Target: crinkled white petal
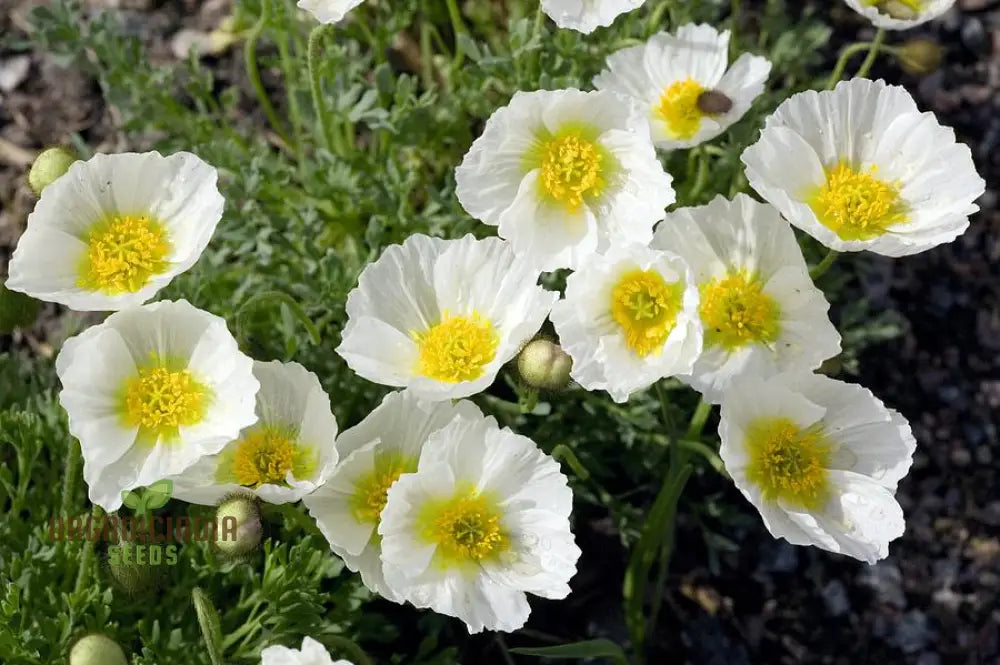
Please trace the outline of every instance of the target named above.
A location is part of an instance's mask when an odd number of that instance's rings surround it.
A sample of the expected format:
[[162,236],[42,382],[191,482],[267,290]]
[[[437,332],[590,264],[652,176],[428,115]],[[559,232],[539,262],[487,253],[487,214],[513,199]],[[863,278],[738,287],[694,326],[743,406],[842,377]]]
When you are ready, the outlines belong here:
[[[921,113],[905,88],[863,79],[840,82],[833,91],[809,91],[792,96],[769,117],[757,143],[746,149],[741,157],[751,186],[765,199],[777,207],[790,222],[837,252],[867,250],[893,257],[915,254],[955,239],[968,227],[968,217],[979,209],[974,202],[985,190],[985,182],[977,173],[968,146],[956,142],[953,129],[939,125],[932,112]],[[907,220],[889,227],[886,233],[869,240],[846,240],[821,223],[808,203],[808,197],[826,182],[825,170],[843,161],[867,172],[874,168],[877,179],[899,184],[899,195],[906,211]]]
[[591,33],[598,27],[605,27],[611,25],[617,17],[640,7],[644,4],[646,0],[541,0],[541,6],[544,12],[561,28],[572,29],[585,34]]
[[294,649],[282,646],[271,646],[264,648],[261,652],[261,665],[353,665],[350,661],[341,659],[334,661],[324,646],[316,640],[310,637],[304,637],[301,649]]
[[[797,372],[769,378],[743,377],[733,383],[723,397],[719,432],[721,441],[720,455],[735,484],[760,512],[767,528],[776,537],[781,537],[796,545],[812,545],[872,563],[888,555],[888,543],[903,534],[904,524],[901,508],[893,496],[898,482],[911,466],[915,443],[908,424],[898,412],[887,408],[869,390],[820,375]],[[812,511],[777,500],[765,500],[762,488],[750,481],[746,471],[750,456],[746,448],[746,430],[755,420],[780,418],[793,420],[800,428],[817,427],[832,447],[825,470],[832,497],[820,508]]]
[[[627,401],[631,393],[647,388],[661,378],[691,372],[702,349],[702,327],[698,313],[698,290],[690,270],[681,258],[670,252],[651,250],[640,244],[612,248],[605,256],[595,257],[583,268],[568,277],[565,297],[553,307],[551,317],[563,348],[573,359],[571,377],[587,390],[606,390],[617,403]],[[677,315],[676,324],[660,349],[645,356],[640,356],[628,347],[621,326],[614,320],[611,311],[613,289],[624,274],[636,269],[656,271],[667,283],[681,282],[683,286],[682,309]]]
[[892,30],[905,30],[932,20],[941,16],[955,4],[955,0],[923,0],[921,9],[917,16],[909,19],[901,18],[895,18],[888,14],[883,12],[865,0],[845,0],[848,6],[868,19],[877,27]]
[[[99,154],[86,161],[75,161],[64,175],[45,188],[28,221],[25,233],[21,236],[10,263],[6,287],[45,301],[57,302],[75,310],[118,310],[147,302],[177,275],[186,271],[197,261],[213,234],[222,215],[224,200],[217,188],[217,171],[192,153],[180,152],[165,157],[157,152],[142,153]],[[170,246],[166,270],[151,277],[146,285],[136,292],[112,295],[80,287],[80,267],[87,253],[87,236],[94,225],[114,215],[136,215],[147,215],[164,226]]]
[[374,592],[394,602],[403,601],[385,581],[382,572],[379,541],[375,536],[377,524],[360,520],[352,509],[351,502],[357,491],[357,482],[376,471],[378,460],[398,458],[411,461],[406,472],[416,471],[421,451],[429,436],[462,413],[470,417],[482,416],[477,407],[469,401],[449,402],[430,402],[419,399],[410,391],[388,393],[383,400],[363,421],[339,434],[337,446],[341,461],[320,488],[302,499],[335,553],[343,559],[351,571],[360,572],[364,584]]
[[[186,501],[206,505],[216,504],[226,495],[236,491],[251,492],[266,502],[275,504],[292,503],[313,491],[322,484],[338,462],[338,454],[336,446],[337,424],[331,408],[329,397],[323,389],[317,376],[298,363],[266,362],[254,361],[253,372],[260,385],[255,408],[258,422],[242,432],[241,437],[229,443],[219,454],[205,457],[173,480],[173,495]],[[312,452],[316,465],[309,476],[298,478],[289,470],[284,485],[266,483],[256,487],[249,487],[219,479],[227,471],[220,466],[226,461],[222,454],[238,446],[244,435],[258,427],[277,427],[295,434],[295,445]]]
[[297,6],[313,15],[320,23],[335,23],[343,19],[346,14],[352,9],[360,5],[365,0],[298,0]]
[[[608,90],[632,98],[648,120],[653,141],[658,148],[671,150],[691,147],[715,138],[743,116],[762,92],[771,68],[770,62],[761,57],[743,53],[727,71],[730,32],[719,32],[710,25],[686,24],[673,33],[657,33],[643,44],[622,49],[608,56],[605,68],[593,81],[598,90]],[[663,94],[672,84],[690,79],[706,89],[724,93],[732,102],[732,107],[724,113],[704,116],[694,135],[689,138],[680,138],[673,134],[658,110]]]
[[823,294],[813,283],[792,230],[773,207],[758,202],[741,193],[731,201],[720,196],[704,206],[674,210],[658,227],[651,247],[676,253],[688,264],[699,287],[728,274],[742,271],[755,276],[764,284],[762,292],[775,300],[779,308],[778,337],[773,345],[753,343],[732,350],[716,345],[706,345],[690,376],[680,377],[701,392],[707,400],[717,404],[731,380],[738,376],[753,375],[765,377],[799,368],[809,370],[819,367],[821,362],[840,353],[840,336],[828,317],[829,305]]
[[[80,441],[90,500],[110,512],[121,506],[121,492],[179,474],[205,456],[215,454],[236,437],[242,429],[257,421],[253,404],[260,385],[252,372],[252,360],[241,353],[224,320],[180,300],[159,302],[118,312],[65,343],[55,365],[63,387],[58,398],[68,415],[70,432]],[[126,425],[121,412],[121,389],[153,355],[169,359],[187,369],[212,395],[203,418],[197,425],[179,427],[179,440],[136,443],[138,428]]]
[[[414,233],[401,244],[389,247],[378,260],[366,267],[347,300],[348,321],[337,351],[354,371],[368,380],[386,385],[409,388],[422,398],[436,401],[464,397],[480,392],[492,384],[501,366],[513,357],[541,326],[558,296],[537,285],[539,270],[516,254],[507,243],[496,238],[478,240],[470,235],[454,240],[442,240]],[[470,316],[474,313],[490,321],[499,339],[494,358],[483,367],[481,376],[473,381],[446,382],[419,374],[419,344],[415,337],[442,321],[446,313],[450,316]]]
[[[580,267],[592,253],[605,251],[612,244],[649,241],[654,224],[664,217],[664,208],[676,201],[671,176],[664,171],[649,140],[649,127],[641,111],[627,98],[609,91],[586,92],[568,89],[516,93],[508,105],[495,111],[456,171],[456,193],[466,212],[487,224],[497,226],[499,235],[509,241],[515,252],[545,270]],[[597,196],[586,195],[582,203],[573,211],[541,194],[539,180],[541,169],[525,165],[530,151],[538,149],[542,141],[566,128],[585,127],[596,137],[594,142],[610,156],[604,185]]]
[[[568,580],[574,575],[580,552],[568,527],[573,496],[557,463],[539,450],[531,440],[499,427],[493,418],[480,415],[458,415],[449,424],[433,433],[424,447],[416,473],[404,475],[391,487],[378,531],[382,538],[383,569],[387,583],[412,604],[462,619],[472,633],[485,629],[511,631],[523,625],[529,613],[525,592],[559,599],[569,594]],[[458,489],[471,488],[476,492],[496,499],[510,548],[495,558],[456,569],[434,563],[436,545],[424,539],[417,519],[422,507],[430,501],[452,498]]]

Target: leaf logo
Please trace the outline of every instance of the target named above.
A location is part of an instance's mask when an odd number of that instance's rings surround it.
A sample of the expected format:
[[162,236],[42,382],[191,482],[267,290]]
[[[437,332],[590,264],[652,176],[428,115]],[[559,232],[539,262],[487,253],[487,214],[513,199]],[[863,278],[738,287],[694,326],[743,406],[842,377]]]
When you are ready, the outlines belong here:
[[124,505],[134,510],[138,516],[148,515],[151,511],[163,507],[172,496],[173,484],[171,480],[160,480],[147,487],[143,493],[140,489],[132,490],[124,490],[121,494]]

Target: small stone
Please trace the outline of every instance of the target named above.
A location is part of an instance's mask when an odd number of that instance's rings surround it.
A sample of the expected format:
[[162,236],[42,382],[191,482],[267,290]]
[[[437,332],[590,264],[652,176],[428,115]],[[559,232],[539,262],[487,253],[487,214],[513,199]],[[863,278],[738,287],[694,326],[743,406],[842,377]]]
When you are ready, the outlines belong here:
[[28,76],[30,68],[30,57],[26,55],[22,55],[0,61],[0,92],[10,92],[17,88]]
[[930,625],[926,614],[919,610],[911,610],[903,615],[897,624],[891,638],[891,643],[905,653],[915,653],[921,650],[931,642],[934,636],[934,630]]
[[871,588],[880,602],[900,609],[906,607],[906,601],[902,586],[902,575],[898,567],[890,562],[883,561],[877,564],[862,569],[858,580],[859,584]]
[[831,617],[839,617],[844,615],[850,610],[850,604],[846,589],[842,582],[836,579],[832,579],[822,588],[822,595],[827,612]]

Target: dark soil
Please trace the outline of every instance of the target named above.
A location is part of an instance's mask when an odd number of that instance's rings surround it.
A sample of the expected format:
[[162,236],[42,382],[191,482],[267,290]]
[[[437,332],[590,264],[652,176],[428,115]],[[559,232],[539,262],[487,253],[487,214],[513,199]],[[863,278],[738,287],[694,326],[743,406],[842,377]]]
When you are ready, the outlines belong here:
[[[652,637],[651,664],[737,665],[832,664],[994,665],[1000,662],[1000,444],[996,433],[1000,398],[1000,191],[1000,0],[959,0],[957,8],[940,20],[905,34],[905,38],[927,36],[948,47],[941,69],[921,79],[901,74],[890,58],[881,58],[872,75],[907,85],[923,109],[932,110],[969,145],[988,187],[969,231],[952,244],[910,258],[891,260],[868,254],[849,257],[836,268],[855,274],[844,298],[866,297],[877,310],[895,310],[907,324],[903,337],[868,349],[862,359],[860,381],[909,418],[919,443],[913,470],[900,486],[898,497],[907,515],[907,534],[892,545],[889,559],[874,566],[772,539],[754,517],[729,526],[724,535],[740,547],[711,561],[694,518],[684,513],[659,625]],[[96,150],[113,151],[129,147],[95,83],[54,63],[44,53],[0,49],[0,276],[35,200],[25,184],[25,172],[37,151],[48,145],[69,143],[73,134]],[[623,552],[612,528],[596,514],[578,516],[584,558],[574,588],[581,590],[564,602],[537,602],[529,630],[507,637],[506,646],[539,645],[543,633],[605,636],[623,642],[626,638],[620,607]],[[194,39],[226,12],[228,1],[91,0],[91,4],[117,7],[148,43],[154,58],[172,58],[171,43],[183,28]],[[0,349],[29,346],[36,354],[51,355],[64,323],[56,307],[47,304],[36,326],[0,340]],[[0,0],[0,34],[24,37],[29,0]],[[838,11],[837,43],[871,38],[871,28],[847,11]],[[473,662],[501,662],[501,643],[491,636],[471,640],[465,647]],[[724,501],[751,511],[738,492],[715,479],[693,483],[689,496],[722,491]],[[215,57],[219,70],[232,72],[238,53]],[[892,45],[905,39],[899,33],[889,36]]]

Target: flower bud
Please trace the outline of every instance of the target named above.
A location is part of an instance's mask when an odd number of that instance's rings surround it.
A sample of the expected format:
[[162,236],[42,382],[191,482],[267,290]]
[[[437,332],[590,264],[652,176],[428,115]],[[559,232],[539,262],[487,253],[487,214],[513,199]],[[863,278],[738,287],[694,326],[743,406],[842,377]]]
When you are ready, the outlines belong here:
[[66,173],[69,168],[78,158],[67,149],[59,147],[45,149],[35,160],[29,172],[28,182],[35,195],[40,196],[44,188]]
[[4,284],[0,284],[0,334],[9,334],[16,328],[31,326],[37,318],[41,303],[37,300],[19,292],[10,291]]
[[564,352],[558,344],[546,339],[535,339],[527,344],[519,353],[517,362],[519,372],[525,383],[532,387],[545,390],[561,390],[569,383],[572,360],[570,356]]
[[148,555],[147,550],[142,548],[148,547],[140,542],[119,539],[119,545],[113,545],[113,550],[109,548],[107,560],[107,569],[116,586],[131,598],[136,598],[161,585],[163,578],[160,565],[154,565],[147,559]]
[[69,665],[129,665],[126,657],[121,647],[114,641],[105,635],[96,633],[87,635],[77,640],[70,650],[68,661]]
[[915,76],[926,76],[937,70],[943,58],[943,48],[934,40],[923,38],[917,38],[906,41],[899,49],[896,56],[901,69],[908,74]]
[[732,108],[733,104],[732,100],[722,92],[715,90],[706,90],[698,96],[696,103],[697,108],[703,113],[710,115],[717,115],[726,113]]
[[252,495],[240,492],[224,498],[220,503],[216,512],[216,526],[215,547],[219,552],[232,557],[239,557],[247,555],[258,547],[262,539],[263,527],[258,499]]

